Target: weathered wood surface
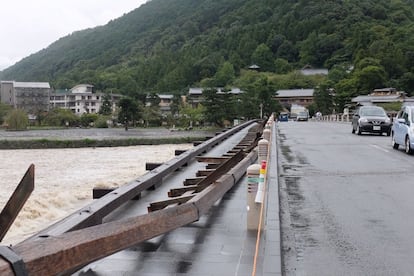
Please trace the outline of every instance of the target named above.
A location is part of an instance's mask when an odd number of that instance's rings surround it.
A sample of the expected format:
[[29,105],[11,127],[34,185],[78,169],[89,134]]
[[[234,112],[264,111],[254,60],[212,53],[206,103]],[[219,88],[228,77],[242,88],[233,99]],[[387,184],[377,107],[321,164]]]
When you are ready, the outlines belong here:
[[13,193],[4,207],[0,215],[0,241],[2,241],[7,232],[10,228],[22,208],[34,189],[34,166],[35,165],[31,164],[23,177]]
[[189,186],[194,185],[200,181],[201,180],[205,178],[203,177],[197,177],[195,178],[191,178],[184,180],[183,185],[185,186]]
[[158,163],[148,162],[145,165],[145,170],[150,171],[155,169],[162,165],[162,163]]
[[213,164],[220,164],[228,160],[230,158],[226,157],[217,157],[201,156],[197,156],[196,159],[199,162],[201,162]]
[[[23,258],[29,275],[43,275],[41,276],[54,275],[70,271],[74,268],[86,265],[94,261],[129,247],[140,242],[150,239],[159,235],[170,231],[199,219],[198,212],[194,204],[185,204],[133,218],[111,222],[63,234],[57,237],[49,237],[41,239],[24,242],[13,247],[14,251]],[[8,263],[0,258],[0,275],[14,275]]]

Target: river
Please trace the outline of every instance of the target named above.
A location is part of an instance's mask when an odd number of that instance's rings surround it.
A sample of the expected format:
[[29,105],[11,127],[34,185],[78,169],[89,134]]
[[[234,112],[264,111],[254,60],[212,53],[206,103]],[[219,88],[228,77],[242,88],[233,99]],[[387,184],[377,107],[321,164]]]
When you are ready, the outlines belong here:
[[174,157],[174,150],[179,149],[190,149],[192,144],[181,144],[177,145],[165,145],[100,148],[57,149],[25,150],[0,150],[0,184],[1,188],[0,199],[0,209],[2,209],[31,163],[35,165],[35,189],[1,244],[9,245],[19,242],[32,235],[56,221],[66,216],[92,201],[92,188],[97,187],[117,187],[130,181],[145,173],[145,162],[164,162]]

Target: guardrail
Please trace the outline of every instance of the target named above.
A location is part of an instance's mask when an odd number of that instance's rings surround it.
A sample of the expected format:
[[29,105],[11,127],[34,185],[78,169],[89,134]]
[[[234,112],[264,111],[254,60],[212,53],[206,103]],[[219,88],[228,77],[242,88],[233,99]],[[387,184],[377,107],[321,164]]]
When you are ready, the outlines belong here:
[[185,152],[139,178],[115,190],[34,236],[14,246],[8,247],[0,245],[0,275],[59,275],[71,273],[83,266],[104,257],[129,247],[197,220],[243,176],[247,168],[257,157],[257,152],[252,151],[228,172],[223,175],[188,201],[184,203],[136,217],[114,221],[102,224],[102,219],[122,204],[135,197],[143,191],[162,182],[163,177],[183,166],[198,155],[205,152],[225,139],[256,121],[250,121],[220,134]]
[[324,115],[319,118],[314,118],[315,121],[320,121],[337,122],[351,122],[351,120],[352,116],[349,114],[344,114],[340,113],[338,114]]

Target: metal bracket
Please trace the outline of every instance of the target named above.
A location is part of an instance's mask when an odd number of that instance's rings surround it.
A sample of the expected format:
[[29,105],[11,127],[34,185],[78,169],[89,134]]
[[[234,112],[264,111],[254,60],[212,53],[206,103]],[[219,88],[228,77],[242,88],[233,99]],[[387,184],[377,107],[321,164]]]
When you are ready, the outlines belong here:
[[11,266],[16,276],[27,276],[29,275],[24,262],[22,258],[8,246],[0,246],[0,256],[8,262]]

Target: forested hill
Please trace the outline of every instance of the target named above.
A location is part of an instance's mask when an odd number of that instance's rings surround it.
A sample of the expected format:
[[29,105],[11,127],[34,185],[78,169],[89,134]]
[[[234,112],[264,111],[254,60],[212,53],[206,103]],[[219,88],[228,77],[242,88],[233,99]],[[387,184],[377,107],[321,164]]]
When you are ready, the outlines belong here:
[[236,73],[254,63],[260,65],[262,70],[282,73],[290,68],[299,68],[308,64],[316,68],[324,67],[331,68],[336,67],[349,68],[368,65],[377,68],[384,74],[384,85],[398,84],[404,88],[414,82],[414,0],[408,0],[217,0],[152,0],[133,11],[103,26],[76,32],[57,41],[45,49],[26,58],[1,73],[0,78],[22,81],[50,81],[55,88],[68,88],[79,83],[93,83],[97,89],[130,94],[140,91],[169,92],[182,90],[207,78],[213,78],[224,64],[231,65]]

